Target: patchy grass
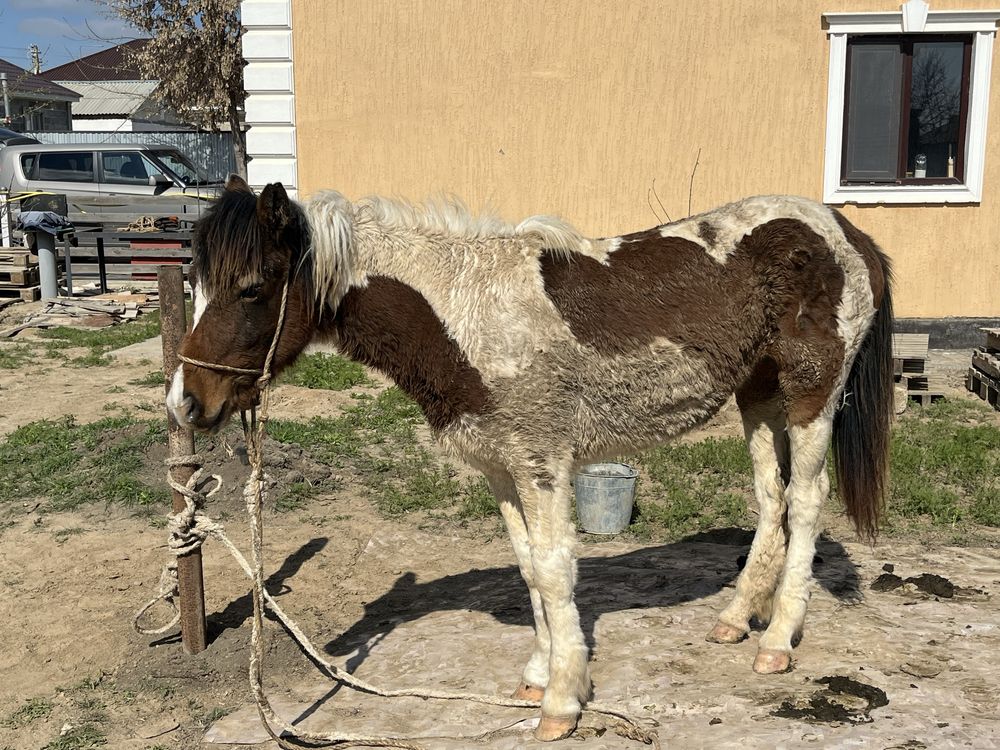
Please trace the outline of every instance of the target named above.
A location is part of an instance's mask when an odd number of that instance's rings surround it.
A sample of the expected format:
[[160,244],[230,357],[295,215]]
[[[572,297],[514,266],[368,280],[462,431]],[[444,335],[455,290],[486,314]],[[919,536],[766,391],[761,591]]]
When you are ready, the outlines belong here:
[[163,372],[161,371],[154,370],[141,377],[128,381],[131,385],[152,387],[155,386],[162,388],[165,384],[165,377]]
[[165,425],[156,421],[141,421],[129,416],[113,416],[85,425],[77,424],[71,416],[54,421],[44,420],[20,427],[0,442],[0,503],[22,501],[32,498],[42,500],[46,511],[66,510],[91,502],[117,503],[127,506],[145,506],[166,501],[170,496],[166,490],[147,486],[136,478],[143,464],[143,453],[152,443],[165,441]]
[[47,718],[51,713],[54,707],[53,701],[43,698],[31,698],[26,703],[0,722],[0,726],[15,729],[19,729],[27,726],[37,720]]
[[753,524],[747,508],[752,486],[752,468],[745,442],[737,438],[710,438],[695,444],[671,443],[649,451],[626,461],[638,467],[640,473],[630,533],[641,538],[674,538],[698,531],[724,526],[741,526]]
[[62,735],[43,746],[42,750],[91,750],[95,748],[102,747],[107,744],[107,738],[103,731],[91,724],[84,724],[72,728]]
[[34,358],[34,352],[31,346],[20,344],[15,344],[9,345],[5,344],[0,346],[0,369],[17,369]]
[[895,427],[891,448],[891,484],[888,521],[891,525],[903,528],[914,525],[954,525],[964,521],[995,527],[1000,526],[1000,429],[991,419],[990,410],[977,402],[955,400],[941,402],[909,413]]
[[335,354],[317,353],[301,356],[292,367],[282,373],[279,382],[308,388],[340,391],[361,385],[374,385],[361,365]]
[[338,418],[315,418],[307,422],[271,421],[268,432],[276,440],[301,446],[318,460],[328,462],[354,475],[367,489],[380,512],[387,516],[399,516],[420,511],[441,511],[462,521],[485,518],[499,513],[484,481],[461,481],[453,467],[439,460],[418,441],[416,428],[424,421],[419,407],[397,388],[389,388],[375,397],[360,395],[357,403]]
[[39,331],[41,338],[50,339],[50,356],[59,356],[58,349],[70,347],[86,348],[91,350],[86,354],[69,361],[72,365],[80,367],[100,366],[109,364],[113,361],[105,355],[110,351],[142,341],[160,334],[160,325],[159,312],[154,310],[136,320],[103,329],[94,329],[59,327]]
[[281,512],[287,512],[304,508],[318,493],[319,489],[313,485],[307,482],[298,482],[291,485],[288,490],[275,500],[274,506],[276,511]]

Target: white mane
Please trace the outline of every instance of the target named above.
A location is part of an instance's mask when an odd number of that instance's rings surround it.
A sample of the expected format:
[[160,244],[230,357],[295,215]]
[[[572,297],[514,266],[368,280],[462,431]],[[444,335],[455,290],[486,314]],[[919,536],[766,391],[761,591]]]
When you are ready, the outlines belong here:
[[498,239],[520,239],[533,246],[566,254],[591,252],[592,243],[566,222],[551,216],[531,216],[515,225],[489,213],[473,215],[459,199],[451,197],[415,204],[404,200],[374,196],[352,203],[337,191],[318,192],[304,207],[311,229],[314,275],[317,293],[327,295],[334,307],[354,281],[353,275],[356,232],[359,226],[373,225],[386,233],[409,233],[425,237],[470,242]]

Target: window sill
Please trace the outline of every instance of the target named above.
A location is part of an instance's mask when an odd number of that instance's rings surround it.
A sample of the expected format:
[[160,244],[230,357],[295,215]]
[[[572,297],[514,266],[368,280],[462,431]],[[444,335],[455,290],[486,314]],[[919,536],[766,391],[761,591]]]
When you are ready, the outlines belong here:
[[872,204],[973,204],[981,202],[981,195],[966,185],[933,184],[935,185],[842,185],[824,193],[824,202],[830,204],[843,204],[852,203],[861,205]]

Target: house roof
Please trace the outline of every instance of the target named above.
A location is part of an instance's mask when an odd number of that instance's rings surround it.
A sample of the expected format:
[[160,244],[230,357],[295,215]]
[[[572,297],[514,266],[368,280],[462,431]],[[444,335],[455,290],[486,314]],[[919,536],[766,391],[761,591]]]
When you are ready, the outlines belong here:
[[72,104],[72,117],[118,116],[129,117],[144,105],[158,85],[158,81],[106,81],[104,82],[69,82],[64,85],[79,94],[82,98]]
[[0,72],[6,72],[8,81],[8,89],[11,95],[26,98],[65,100],[73,101],[79,98],[79,94],[42,77],[26,71],[22,68],[8,61],[0,59]]
[[136,51],[148,43],[149,39],[136,39],[77,59],[45,71],[41,75],[48,80],[64,82],[73,81],[138,81],[145,80],[129,58],[129,53]]

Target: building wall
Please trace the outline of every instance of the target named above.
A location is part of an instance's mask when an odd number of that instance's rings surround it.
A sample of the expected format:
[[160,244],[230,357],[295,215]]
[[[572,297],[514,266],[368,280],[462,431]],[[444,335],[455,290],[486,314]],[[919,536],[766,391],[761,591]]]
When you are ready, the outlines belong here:
[[[513,220],[533,213],[556,213],[594,236],[620,234],[657,224],[696,212],[754,193],[793,193],[821,199],[829,48],[820,18],[824,11],[895,11],[900,4],[881,0],[764,0],[743,4],[725,0],[599,2],[595,0],[501,0],[487,5],[476,0],[291,0],[291,47],[294,51],[294,125],[298,190],[304,195],[330,186],[355,199],[374,192],[420,199],[439,191],[459,195],[473,208],[491,207]],[[897,269],[897,313],[912,317],[1000,316],[1000,263],[996,239],[1000,225],[1000,62],[993,63],[984,196],[980,206],[846,206],[845,213],[889,251]],[[990,8],[996,0],[931,0],[931,10]]]

